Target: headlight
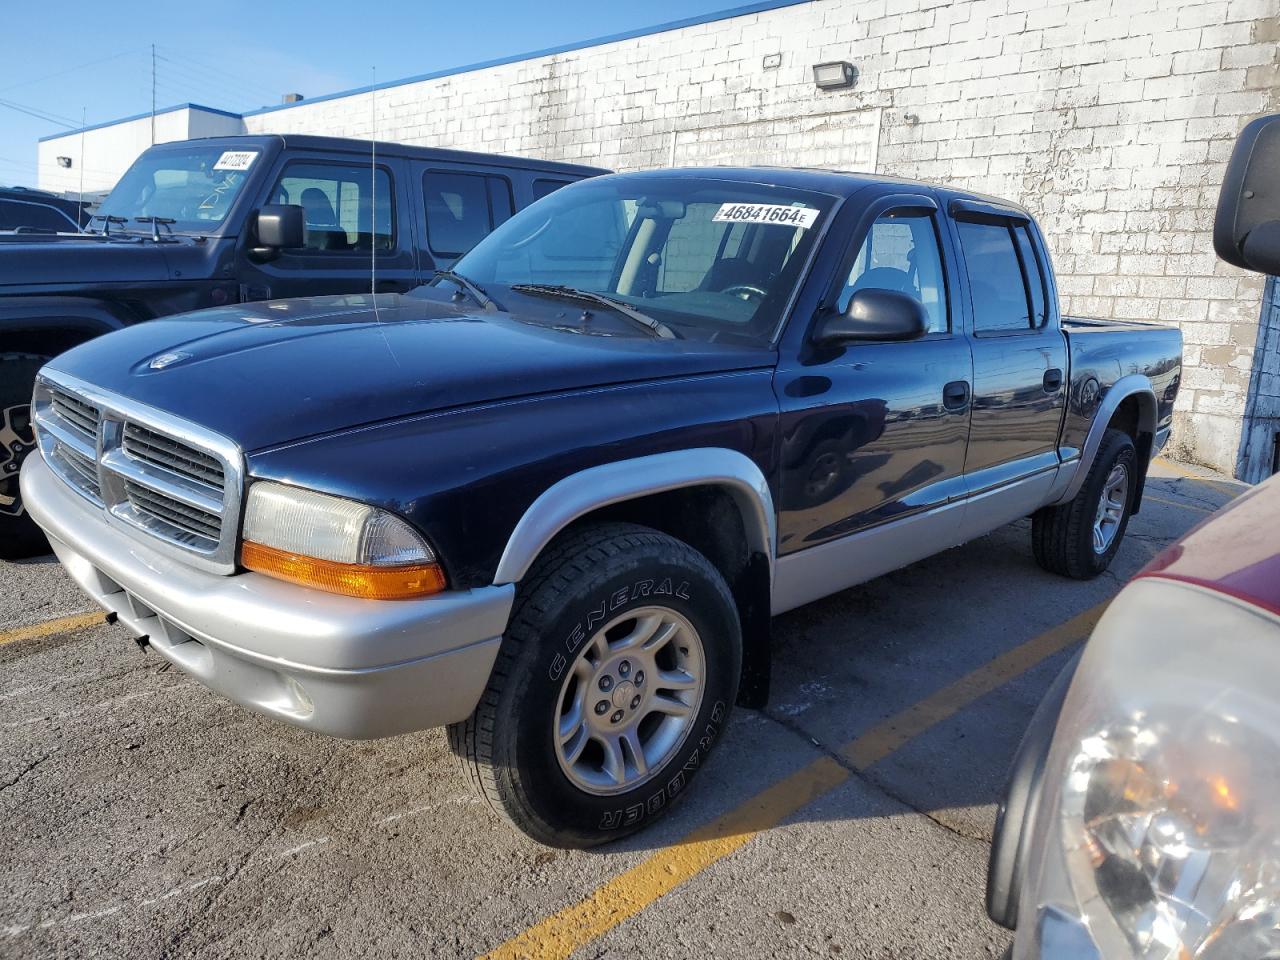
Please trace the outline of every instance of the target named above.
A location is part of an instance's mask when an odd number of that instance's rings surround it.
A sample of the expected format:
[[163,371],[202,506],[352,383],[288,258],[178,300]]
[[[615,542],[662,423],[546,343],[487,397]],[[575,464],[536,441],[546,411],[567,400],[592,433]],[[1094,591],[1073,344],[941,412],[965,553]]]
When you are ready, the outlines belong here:
[[250,486],[246,502],[240,563],[250,570],[331,592],[369,599],[406,599],[428,595],[445,589],[445,576],[431,547],[410,525],[398,517],[369,505],[269,481],[256,481]]
[[1139,960],[1275,960],[1280,957],[1280,691],[1280,620],[1203,589],[1152,579],[1139,581],[1122,592],[1095,631],[1073,681],[1051,748],[1020,906],[1016,957]]

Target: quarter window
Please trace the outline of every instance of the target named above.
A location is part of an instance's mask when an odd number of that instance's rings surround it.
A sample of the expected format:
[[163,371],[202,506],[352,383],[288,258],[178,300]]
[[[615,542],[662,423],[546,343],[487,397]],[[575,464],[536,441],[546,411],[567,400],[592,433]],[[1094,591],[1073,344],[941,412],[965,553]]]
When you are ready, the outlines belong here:
[[492,175],[430,171],[423,176],[429,249],[438,256],[458,257],[512,215],[510,183],[506,178]]
[[886,289],[907,294],[921,303],[927,313],[927,333],[946,333],[949,329],[948,306],[945,281],[934,218],[928,211],[898,210],[884,214],[874,222],[856,258],[838,302],[838,310],[845,311],[854,292],[869,288]]
[[[957,223],[972,294],[974,313],[974,329],[977,334],[1032,330],[1043,324],[1045,303],[1043,282],[1036,257],[1024,229],[1004,222],[962,221]],[[1028,289],[1027,276],[1032,277],[1033,292]],[[1018,247],[1026,243],[1026,258]],[[1027,263],[1027,275],[1023,271],[1024,258]]]
[[539,200],[549,195],[562,187],[567,185],[567,181],[540,179],[535,179],[532,184],[532,192],[535,200]]
[[275,202],[303,206],[306,228],[305,250],[313,252],[364,252],[393,249],[394,244],[392,209],[392,181],[386,169],[378,168],[373,177],[369,168],[320,163],[294,163],[285,168],[275,192]]

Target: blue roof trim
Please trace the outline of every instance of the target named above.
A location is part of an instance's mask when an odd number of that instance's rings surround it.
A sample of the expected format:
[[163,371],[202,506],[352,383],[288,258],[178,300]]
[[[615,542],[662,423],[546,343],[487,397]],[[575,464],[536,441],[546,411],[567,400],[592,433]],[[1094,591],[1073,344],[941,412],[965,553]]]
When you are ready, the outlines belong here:
[[[41,143],[48,141],[76,135],[93,130],[112,126],[150,117],[152,112],[147,111],[131,116],[117,119],[40,137],[37,141]],[[242,114],[194,103],[189,102],[156,109],[156,116],[185,109],[189,109],[228,117],[236,119],[242,119]]]
[[[813,0],[759,0],[753,3],[614,34],[474,63],[433,72],[351,89],[306,99],[300,102],[274,105],[237,113],[191,104],[185,104],[160,110],[158,114],[188,107],[235,118],[254,116],[362,94],[374,90],[380,90],[458,75],[485,69],[642,37],[670,31],[813,2]],[[149,112],[40,138],[40,142],[78,134],[87,131],[149,117]]]

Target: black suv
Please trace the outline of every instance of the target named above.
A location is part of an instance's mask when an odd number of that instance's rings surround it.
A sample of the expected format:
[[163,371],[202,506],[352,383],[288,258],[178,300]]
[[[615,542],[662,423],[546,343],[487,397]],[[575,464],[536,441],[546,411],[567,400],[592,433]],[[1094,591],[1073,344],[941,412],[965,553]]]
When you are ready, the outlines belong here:
[[158,145],[143,152],[97,209],[87,233],[75,236],[35,232],[0,235],[0,557],[14,558],[45,550],[43,537],[24,514],[17,482],[20,463],[35,445],[28,406],[37,370],[50,358],[85,340],[145,320],[201,308],[248,301],[375,291],[404,292],[435,276],[512,214],[566,184],[608,171],[582,166],[475,153],[333,138],[275,135],[202,139]]

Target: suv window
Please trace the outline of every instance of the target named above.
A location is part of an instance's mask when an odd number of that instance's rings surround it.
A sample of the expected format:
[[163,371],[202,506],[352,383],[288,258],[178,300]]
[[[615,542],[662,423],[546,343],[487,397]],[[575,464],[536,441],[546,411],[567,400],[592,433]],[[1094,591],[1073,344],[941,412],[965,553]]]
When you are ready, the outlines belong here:
[[946,287],[934,218],[929,212],[921,210],[895,210],[882,215],[873,224],[857,256],[837,304],[839,310],[845,310],[854,291],[867,288],[887,289],[907,294],[920,302],[927,313],[927,333],[946,333],[950,329]]
[[424,174],[423,183],[429,248],[435,254],[447,257],[457,257],[464,253],[501,223],[510,218],[513,211],[510,183],[505,177],[487,174],[429,171]]
[[303,206],[306,225],[305,250],[315,252],[369,252],[373,249],[391,250],[394,246],[392,179],[384,168],[378,168],[372,181],[369,168],[330,163],[297,162],[286,165],[274,192],[274,202]]
[[532,186],[532,192],[535,200],[539,200],[549,195],[562,187],[567,185],[568,181],[541,179],[534,179]]
[[1022,224],[1015,229],[1019,253],[1023,268],[1024,276],[1030,293],[1032,312],[1032,326],[1043,327],[1047,321],[1046,310],[1046,299],[1047,295],[1044,272],[1027,224]]
[[975,334],[1010,331],[1031,331],[1043,323],[1044,303],[1043,282],[1039,283],[1039,308],[1033,307],[1015,237],[1015,230],[1009,223],[960,220],[957,225],[971,288],[974,313]]

